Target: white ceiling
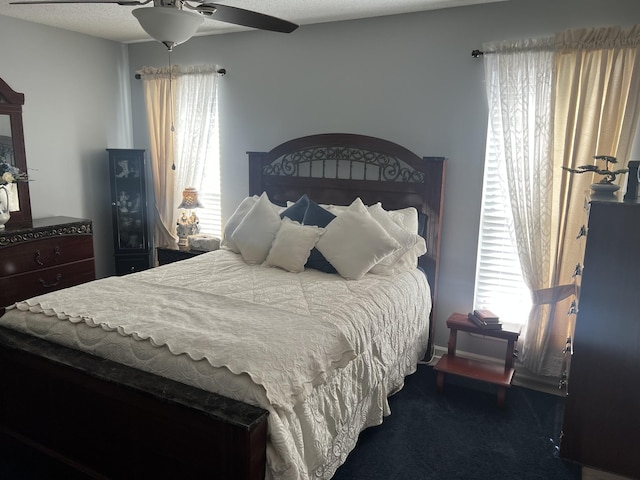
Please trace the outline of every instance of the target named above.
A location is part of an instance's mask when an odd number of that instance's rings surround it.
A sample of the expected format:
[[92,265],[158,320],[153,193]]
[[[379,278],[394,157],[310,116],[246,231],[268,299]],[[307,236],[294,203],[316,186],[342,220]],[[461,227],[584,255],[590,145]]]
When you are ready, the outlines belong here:
[[[255,11],[277,17],[302,25],[406,13],[502,1],[507,0],[223,0],[219,3]],[[104,4],[10,5],[10,0],[0,0],[0,15],[11,17],[125,43],[150,40],[148,35],[144,32],[131,12],[136,7],[113,4]],[[196,35],[206,35],[248,30],[247,28],[237,26],[208,19],[205,20]],[[87,2],[99,2],[99,0],[87,0]]]

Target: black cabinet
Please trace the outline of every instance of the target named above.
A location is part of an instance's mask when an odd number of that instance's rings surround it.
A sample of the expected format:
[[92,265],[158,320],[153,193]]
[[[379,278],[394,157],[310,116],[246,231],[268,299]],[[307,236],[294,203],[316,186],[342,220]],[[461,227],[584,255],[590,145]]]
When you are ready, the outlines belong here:
[[147,199],[145,161],[145,151],[134,149],[107,149],[109,160],[111,188],[111,200],[116,274],[121,275],[151,268],[151,254],[149,233],[150,229]]
[[637,438],[640,431],[640,296],[640,204],[635,202],[605,201],[591,199],[589,210],[583,271],[576,322],[560,450],[560,456],[588,466],[633,478],[640,478],[640,457],[638,453]]
[[183,260],[188,259],[206,252],[194,250],[189,250],[188,248],[168,247],[157,247],[157,255],[158,265],[162,266],[171,263]]

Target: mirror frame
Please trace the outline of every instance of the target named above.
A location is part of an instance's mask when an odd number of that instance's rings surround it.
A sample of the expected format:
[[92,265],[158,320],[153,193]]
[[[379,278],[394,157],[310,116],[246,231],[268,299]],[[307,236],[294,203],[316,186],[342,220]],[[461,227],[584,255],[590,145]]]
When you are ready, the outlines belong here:
[[[22,172],[28,172],[27,167],[22,118],[22,107],[24,104],[24,94],[15,91],[0,77],[0,115],[8,115],[10,119],[11,135],[13,145],[14,165]],[[7,226],[30,226],[32,222],[29,187],[28,182],[19,182],[18,187],[18,197],[20,205],[20,210],[11,212],[10,220],[7,222]]]

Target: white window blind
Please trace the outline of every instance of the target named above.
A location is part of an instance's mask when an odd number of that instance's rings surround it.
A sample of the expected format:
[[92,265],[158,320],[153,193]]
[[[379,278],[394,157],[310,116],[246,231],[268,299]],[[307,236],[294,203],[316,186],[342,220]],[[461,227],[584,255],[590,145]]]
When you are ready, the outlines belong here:
[[206,207],[198,210],[198,216],[200,223],[200,233],[213,235],[220,238],[222,229],[221,226],[221,202],[219,193],[209,192],[203,192],[203,194],[199,195],[201,203]]
[[[212,143],[207,156],[203,179],[199,193],[199,199],[203,207],[197,211],[200,225],[200,233],[213,235],[220,238],[222,230],[221,221],[221,191],[219,149],[218,121],[216,120],[214,128],[214,140]],[[216,107],[215,120],[219,118],[217,109],[218,101],[215,102]]]
[[491,119],[488,128],[483,189],[482,211],[480,227],[475,289],[474,308],[487,308],[497,314],[506,322],[524,325],[527,321],[529,311],[531,307],[531,299],[529,290],[524,283],[515,244],[510,233],[512,222],[510,204],[506,182],[506,170],[500,146],[500,140],[495,134],[499,127],[497,119]]

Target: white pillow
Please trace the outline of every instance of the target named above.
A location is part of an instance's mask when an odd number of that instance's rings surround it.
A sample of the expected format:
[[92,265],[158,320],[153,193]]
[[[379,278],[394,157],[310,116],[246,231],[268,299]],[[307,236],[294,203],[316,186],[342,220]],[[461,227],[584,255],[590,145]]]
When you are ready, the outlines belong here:
[[221,248],[226,248],[236,253],[240,253],[240,251],[235,243],[232,239],[232,234],[237,227],[249,211],[255,204],[259,197],[255,195],[253,196],[247,197],[242,201],[233,214],[226,223],[223,234],[223,239],[221,243]]
[[337,216],[348,209],[349,207],[348,205],[344,205],[324,204],[320,204],[321,207],[324,208],[330,212]]
[[275,210],[279,215],[287,208],[286,206],[282,206],[272,203],[272,205]]
[[290,272],[297,273],[304,271],[304,266],[308,258],[311,251],[322,234],[324,233],[325,229],[317,226],[305,226],[286,217],[283,218],[275,239],[266,259],[265,265],[279,267]]
[[327,225],[325,232],[317,242],[316,247],[335,268],[340,275],[348,279],[360,279],[375,265],[387,256],[401,247],[371,215],[358,197],[350,206]]
[[[390,214],[393,220],[399,225],[410,233],[418,235],[419,225],[417,208],[412,207],[408,207],[396,210],[387,210],[383,208],[381,202],[374,205],[378,205],[385,211]],[[337,216],[349,208],[349,206],[336,205],[332,204],[321,204],[319,205]],[[371,206],[366,207],[371,209]]]
[[[393,219],[401,226],[410,232],[418,234],[419,228],[418,211],[413,207],[410,207],[393,211],[389,211]],[[427,251],[426,243],[423,237],[419,235],[420,239],[412,251],[408,252],[398,261],[398,269],[404,269],[403,264],[408,268],[415,268],[418,264],[418,257],[424,255]]]
[[393,220],[406,230],[409,232],[417,235],[419,228],[418,213],[416,208],[412,207],[407,207],[407,208],[396,210],[387,210]]
[[265,192],[260,197],[247,213],[232,234],[231,239],[236,245],[245,262],[249,264],[260,264],[264,262],[270,250],[281,223],[280,217]]
[[378,203],[367,208],[371,215],[385,230],[388,234],[398,242],[401,247],[383,259],[377,264],[371,268],[371,273],[387,275],[394,275],[410,268],[415,268],[417,264],[417,257],[415,251],[419,251],[420,247],[424,248],[425,242],[423,238],[406,230],[393,220],[390,213],[384,210],[381,204]]

